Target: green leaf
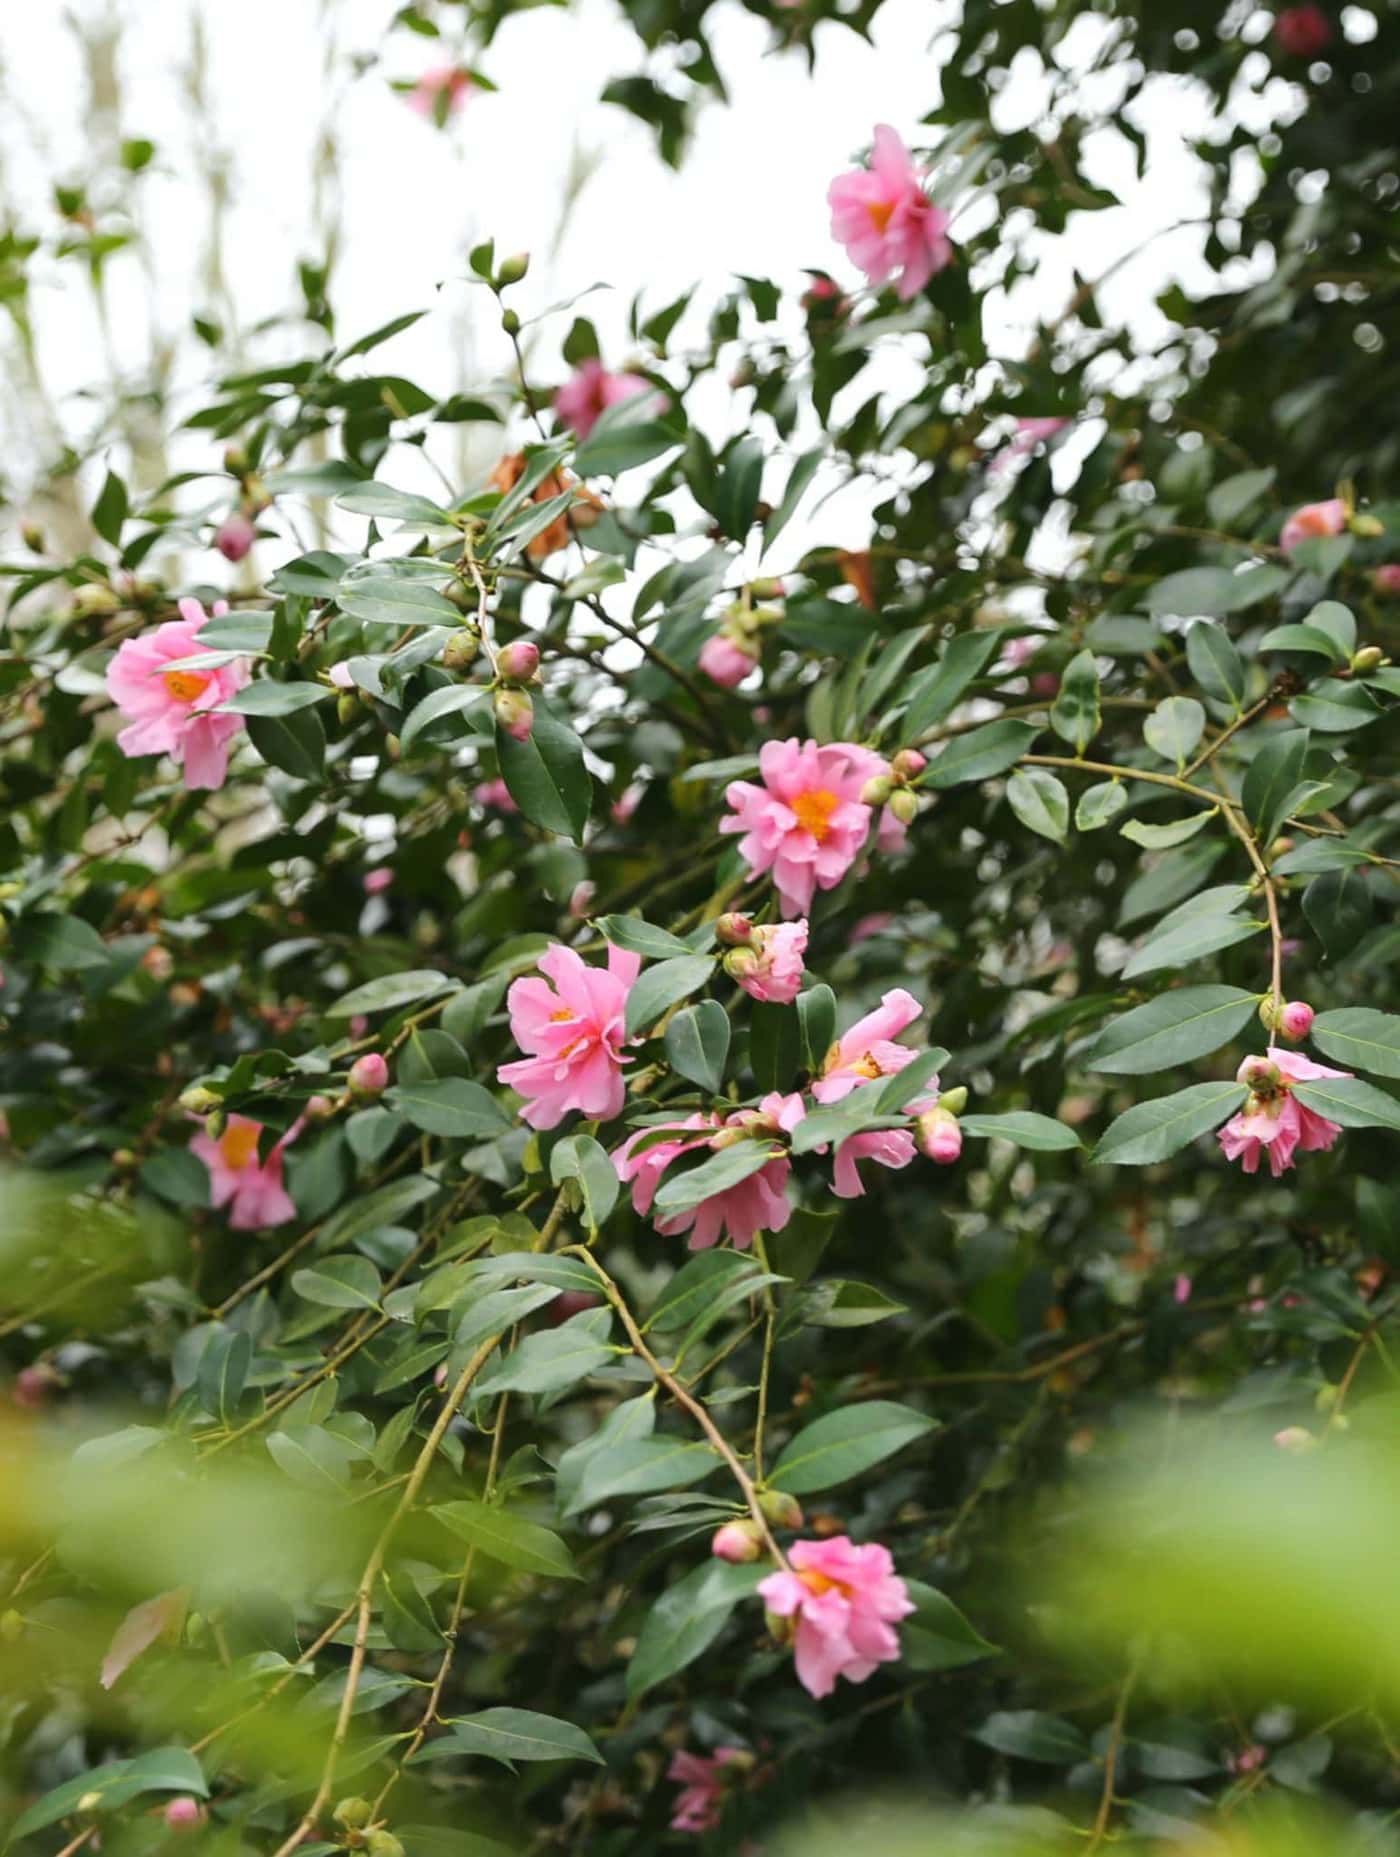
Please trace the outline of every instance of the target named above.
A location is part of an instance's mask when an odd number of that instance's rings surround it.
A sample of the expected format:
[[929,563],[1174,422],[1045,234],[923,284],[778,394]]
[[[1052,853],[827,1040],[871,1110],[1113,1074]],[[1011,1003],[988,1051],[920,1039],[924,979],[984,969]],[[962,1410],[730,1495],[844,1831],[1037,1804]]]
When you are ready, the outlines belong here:
[[749,1033],[749,1060],[758,1089],[762,1093],[790,1088],[801,1061],[800,1029],[795,1006],[755,1002],[750,1012]]
[[1169,967],[1179,967],[1236,944],[1263,930],[1264,923],[1227,914],[1203,913],[1192,915],[1151,937],[1133,956],[1121,971],[1121,978],[1130,979]]
[[898,1303],[875,1287],[853,1280],[830,1278],[811,1285],[802,1299],[802,1324],[822,1328],[851,1328],[868,1326],[907,1311],[907,1305]]
[[114,547],[120,546],[121,534],[129,513],[129,502],[127,489],[122,479],[108,469],[101,489],[91,511],[92,525],[100,537]]
[[1357,683],[1347,683],[1332,679],[1324,679],[1291,700],[1290,713],[1300,725],[1328,733],[1348,732],[1365,726],[1377,719],[1381,712],[1367,690]]
[[654,396],[639,394],[609,409],[596,421],[586,441],[576,450],[574,463],[580,476],[615,475],[646,463],[685,442],[685,433],[673,425],[645,415]]
[[[398,490],[382,482],[370,480],[336,497],[337,506],[352,513],[368,515],[378,521],[397,520],[418,525],[447,526],[451,523],[448,513],[427,499],[415,494]],[[399,327],[407,326],[401,321]]]
[[456,1536],[484,1554],[520,1572],[575,1580],[581,1577],[568,1548],[558,1535],[542,1526],[510,1513],[498,1505],[473,1500],[461,1500],[431,1508],[431,1514]]
[[534,726],[529,740],[518,742],[497,727],[496,746],[502,776],[521,813],[533,824],[581,843],[591,806],[592,784],[585,762],[582,744],[571,726],[555,714],[540,695],[533,696]]
[[784,1151],[781,1147],[765,1139],[754,1138],[740,1141],[719,1151],[687,1171],[669,1171],[653,1201],[653,1219],[668,1220],[698,1205],[704,1200],[742,1182]]
[[250,715],[247,720],[248,740],[265,762],[298,780],[316,780],[323,773],[326,743],[324,728],[315,708],[301,708],[282,715]]
[[789,473],[781,500],[764,525],[764,549],[765,555],[796,512],[802,497],[828,453],[826,446],[818,446],[795,460]]
[[1228,528],[1262,499],[1273,483],[1277,474],[1273,467],[1242,471],[1227,477],[1209,491],[1205,505],[1212,524],[1219,528]]
[[908,704],[900,724],[899,737],[901,744],[910,744],[952,712],[970,686],[981,673],[1001,643],[1001,631],[995,627],[960,633],[949,641],[937,663],[922,670],[911,680]]
[[614,1164],[607,1153],[597,1141],[587,1135],[579,1134],[560,1139],[550,1152],[551,1181],[557,1186],[568,1180],[576,1180],[580,1189],[585,1217],[590,1233],[596,1234],[616,1204],[621,1186]]
[[13,925],[12,952],[18,960],[48,967],[60,973],[107,967],[112,958],[99,932],[81,917],[53,912],[43,912],[23,916]]
[[1224,568],[1207,567],[1189,569],[1166,576],[1148,591],[1145,604],[1150,615],[1157,618],[1176,617],[1187,618],[1203,616],[1217,618],[1233,610],[1239,593],[1235,574]]
[[1100,728],[1099,677],[1094,653],[1086,649],[1076,654],[1064,671],[1050,715],[1051,727],[1081,755]]
[[74,1814],[80,1800],[90,1793],[97,1795],[103,1810],[112,1811],[146,1792],[189,1792],[201,1798],[209,1797],[209,1787],[198,1760],[184,1747],[168,1745],[132,1759],[109,1762],[79,1774],[41,1797],[21,1814],[9,1828],[8,1841],[12,1843]]
[[752,1595],[769,1569],[762,1565],[736,1565],[711,1559],[666,1590],[652,1607],[640,1629],[626,1676],[627,1699],[633,1702],[692,1663],[716,1640],[736,1604]]
[[1230,986],[1201,986],[1169,991],[1114,1020],[1100,1035],[1083,1059],[1093,1069],[1114,1074],[1144,1075],[1186,1063],[1210,1053],[1234,1037],[1255,1016],[1259,997]]
[[1357,1127],[1382,1127],[1400,1130],[1400,1100],[1360,1078],[1321,1079],[1292,1085],[1292,1092],[1302,1104],[1346,1128]]
[[1362,1007],[1337,1009],[1317,1015],[1309,1036],[1324,1054],[1342,1064],[1393,1078],[1400,1078],[1400,1016]]
[[1309,883],[1303,894],[1302,903],[1304,914],[1321,942],[1328,962],[1341,959],[1355,947],[1370,929],[1373,918],[1373,898],[1365,866],[1322,874]]
[[349,1459],[356,1454],[340,1439],[320,1425],[300,1425],[274,1432],[267,1438],[267,1449],[279,1467],[290,1480],[324,1498],[341,1499],[350,1482]]
[[977,1137],[996,1137],[1034,1151],[1054,1151],[1076,1148],[1081,1145],[1078,1137],[1071,1128],[1056,1119],[1028,1111],[1014,1111],[1001,1114],[969,1114],[959,1118],[964,1133]]
[[1069,822],[1069,797],[1061,781],[1042,768],[1020,769],[1007,782],[1006,797],[1018,819],[1032,831],[1062,845],[1067,838]]
[[655,1388],[650,1392],[626,1400],[611,1411],[598,1428],[564,1451],[558,1461],[555,1480],[556,1499],[562,1514],[568,1518],[579,1511],[578,1494],[583,1476],[594,1456],[625,1441],[651,1436],[655,1423]]
[[998,1654],[997,1649],[976,1631],[953,1603],[939,1590],[910,1579],[906,1584],[908,1596],[917,1609],[899,1625],[902,1663],[913,1670],[930,1671],[959,1668]]
[[718,1094],[722,1087],[731,1037],[730,1021],[725,1010],[717,1001],[706,1000],[677,1014],[666,1027],[664,1042],[668,1063],[677,1074],[712,1094]]
[[411,970],[379,977],[355,988],[327,1009],[327,1018],[346,1018],[393,1010],[422,1001],[454,988],[457,983],[448,976],[434,970]]
[[235,1412],[244,1389],[252,1355],[251,1337],[242,1330],[220,1329],[211,1336],[200,1359],[196,1382],[200,1402],[206,1412],[227,1425]]
[[1276,835],[1279,827],[1290,811],[1303,779],[1303,770],[1310,743],[1308,730],[1300,729],[1275,734],[1268,738],[1254,755],[1244,777],[1241,796],[1246,815],[1254,825],[1259,842],[1267,845]]
[[1148,746],[1161,757],[1176,764],[1179,771],[1200,742],[1206,722],[1206,714],[1202,705],[1193,698],[1173,697],[1162,701],[1144,723],[1143,733]]
[[673,1275],[644,1326],[644,1331],[668,1332],[684,1328],[722,1292],[731,1280],[749,1280],[761,1272],[757,1260],[746,1254],[717,1248],[698,1252]]
[[315,1265],[291,1273],[291,1287],[294,1293],[311,1303],[334,1308],[378,1309],[382,1288],[379,1272],[368,1259],[357,1256],[326,1258]]
[[797,1015],[802,1061],[809,1072],[815,1075],[820,1071],[835,1038],[836,1000],[832,989],[823,983],[800,992],[794,1003]]
[[1338,601],[1329,600],[1318,603],[1306,617],[1305,624],[1315,629],[1323,631],[1333,639],[1344,661],[1349,661],[1357,647],[1357,622],[1350,609]]
[[1188,665],[1197,683],[1208,697],[1227,705],[1237,713],[1241,709],[1246,686],[1245,667],[1233,642],[1221,625],[1203,618],[1190,627],[1184,638]]
[[527,1710],[500,1706],[452,1721],[447,1739],[425,1744],[420,1757],[451,1755],[476,1755],[488,1757],[508,1766],[518,1761],[586,1760],[602,1766],[603,1758],[590,1739],[580,1728],[557,1718]]
[[1075,824],[1079,831],[1090,831],[1100,829],[1110,823],[1128,804],[1127,790],[1119,780],[1112,780],[1093,785],[1084,791],[1079,800],[1075,814]]
[[[489,1291],[470,1303],[452,1334],[454,1361],[473,1353],[490,1336],[499,1338],[518,1322],[555,1299],[561,1293],[556,1285],[536,1283]],[[415,1307],[415,1314],[420,1317],[432,1303],[420,1297]]]
[[1324,630],[1305,624],[1287,624],[1273,629],[1260,640],[1259,648],[1260,652],[1287,651],[1311,653],[1322,656],[1339,665],[1347,662],[1348,654],[1342,651],[1334,637]]
[[669,1435],[621,1441],[590,1456],[569,1512],[574,1513],[619,1497],[690,1487],[720,1467],[723,1461],[710,1445]]
[[537,1394],[556,1391],[572,1385],[616,1359],[616,1350],[600,1337],[600,1328],[606,1334],[608,1319],[605,1311],[591,1311],[555,1329],[528,1336],[485,1374],[476,1387],[478,1397],[488,1397],[509,1391]]
[[1027,1710],[994,1712],[971,1737],[1005,1755],[1046,1765],[1070,1767],[1090,1759],[1089,1745],[1077,1727],[1063,1718],[1038,1711]]
[[353,1200],[334,1214],[323,1227],[317,1247],[324,1252],[349,1243],[364,1232],[395,1224],[416,1206],[435,1196],[438,1190],[437,1182],[421,1174],[385,1183]]
[[1212,820],[1218,816],[1219,808],[1212,808],[1172,822],[1157,824],[1136,820],[1127,821],[1120,829],[1120,836],[1149,850],[1166,850],[1192,839]]
[[1195,1139],[1217,1127],[1247,1097],[1245,1086],[1232,1082],[1218,1081],[1194,1085],[1170,1095],[1132,1106],[1110,1125],[1091,1156],[1095,1164],[1144,1165],[1164,1160]]
[[1008,719],[994,722],[952,739],[932,763],[919,782],[922,787],[937,791],[965,783],[985,779],[1002,772],[1022,758],[1040,731],[1038,725]]
[[486,1088],[474,1082],[454,1077],[399,1084],[384,1093],[383,1104],[428,1134],[452,1138],[490,1139],[507,1131],[512,1122]]
[[459,628],[462,622],[462,612],[440,593],[419,579],[400,576],[367,574],[343,579],[339,584],[336,599],[343,612],[363,623],[408,627],[429,625]]
[[610,943],[649,960],[665,960],[680,956],[693,956],[696,951],[689,943],[637,916],[613,916],[596,919],[594,925]]
[[908,1407],[881,1400],[847,1405],[814,1422],[794,1437],[783,1451],[768,1478],[770,1486],[797,1495],[823,1491],[861,1474],[936,1428],[937,1421]]
[[763,442],[754,433],[747,433],[735,440],[725,451],[715,483],[713,512],[721,533],[742,544],[754,522],[764,465]]
[[667,959],[644,970],[632,987],[627,998],[625,1024],[628,1036],[635,1037],[648,1031],[668,1008],[688,996],[710,979],[716,968],[711,957],[689,954]]
[[401,746],[406,752],[432,724],[447,716],[458,715],[479,706],[484,709],[490,702],[481,686],[470,684],[449,684],[435,689],[417,703],[407,717],[400,733]]
[[219,706],[219,713],[232,713],[260,717],[282,717],[317,705],[335,697],[335,691],[327,686],[310,682],[277,682],[267,677],[250,684]]

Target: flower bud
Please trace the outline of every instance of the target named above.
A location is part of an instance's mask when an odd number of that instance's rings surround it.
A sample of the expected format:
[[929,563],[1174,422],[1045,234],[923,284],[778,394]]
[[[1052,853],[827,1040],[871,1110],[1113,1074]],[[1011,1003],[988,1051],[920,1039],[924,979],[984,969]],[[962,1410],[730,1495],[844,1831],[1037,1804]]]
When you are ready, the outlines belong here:
[[242,446],[231,446],[226,449],[224,456],[224,467],[230,474],[241,477],[247,474],[251,468],[251,458]]
[[918,814],[919,806],[917,796],[907,788],[897,789],[891,794],[888,804],[888,810],[899,823],[906,826],[912,824]]
[[233,563],[240,562],[248,555],[256,539],[254,525],[242,511],[234,511],[221,523],[214,536],[214,545],[227,561]]
[[889,802],[894,792],[894,781],[888,774],[874,776],[867,780],[862,788],[860,795],[861,803],[873,808],[883,807]]
[[938,1107],[946,1110],[954,1115],[960,1115],[966,1107],[969,1092],[964,1085],[941,1093],[938,1099]]
[[162,1816],[167,1827],[176,1831],[184,1831],[203,1823],[206,1811],[198,1800],[188,1794],[172,1798],[165,1807]]
[[204,1125],[205,1133],[213,1140],[218,1141],[226,1131],[228,1123],[227,1114],[220,1108],[208,1115],[205,1119]]
[[460,671],[468,669],[476,659],[480,648],[480,634],[474,626],[461,627],[446,642],[441,655],[441,664],[450,671]]
[[784,1616],[765,1610],[765,1626],[769,1635],[776,1644],[783,1645],[791,1644],[795,1636],[798,1621],[796,1615]]
[[714,925],[717,940],[723,945],[733,947],[746,943],[753,937],[753,925],[750,918],[740,913],[726,912],[717,918]]
[[45,538],[44,531],[36,524],[32,522],[25,522],[21,528],[21,538],[25,546],[32,552],[36,554],[42,554],[45,550]]
[[1371,645],[1362,648],[1353,654],[1350,660],[1350,670],[1359,675],[1363,675],[1376,669],[1382,662],[1384,654],[1379,646]]
[[716,1557],[732,1563],[748,1563],[757,1559],[762,1551],[757,1527],[751,1519],[727,1523],[720,1527],[712,1537],[711,1552]]
[[361,1098],[375,1097],[381,1094],[388,1085],[389,1073],[387,1062],[383,1056],[375,1052],[362,1054],[353,1064],[347,1076],[347,1085],[352,1095]]
[[0,1617],[0,1641],[14,1643],[24,1635],[25,1623],[22,1613],[13,1608],[8,1608]]
[[333,1813],[334,1822],[351,1829],[361,1829],[368,1824],[373,1814],[373,1809],[370,1801],[362,1796],[346,1796],[336,1806]]
[[116,592],[109,587],[92,584],[85,584],[74,591],[71,608],[76,616],[88,617],[115,613],[120,610],[121,602]]
[[369,1857],[405,1857],[404,1848],[400,1840],[391,1833],[381,1828],[369,1833],[365,1845]]
[[496,284],[498,288],[505,288],[521,282],[528,273],[530,261],[529,253],[516,253],[501,261],[496,273]]
[[586,879],[576,884],[570,894],[568,905],[568,913],[577,920],[587,920],[596,894],[596,883]]
[[533,705],[529,696],[521,690],[498,688],[493,694],[493,710],[497,726],[515,741],[522,743],[530,739],[533,729]]
[[1372,573],[1371,582],[1374,592],[1384,596],[1392,596],[1400,594],[1400,563],[1386,563],[1376,568]]
[[960,1157],[963,1138],[961,1128],[954,1113],[940,1106],[921,1114],[916,1120],[917,1144],[921,1152],[929,1159],[940,1165],[952,1164]]
[[897,780],[906,781],[915,779],[924,771],[928,764],[927,757],[916,749],[906,748],[897,752],[892,761],[892,772]]
[[739,980],[753,976],[761,967],[761,957],[757,951],[749,947],[738,947],[730,950],[723,958],[722,967],[729,977]]
[[1347,526],[1353,534],[1364,538],[1373,539],[1385,533],[1385,525],[1380,519],[1369,513],[1353,513]]
[[1267,1058],[1251,1056],[1242,1061],[1237,1071],[1236,1080],[1258,1094],[1267,1095],[1276,1091],[1281,1083],[1281,1074],[1277,1065]]
[[325,1120],[335,1114],[335,1104],[332,1099],[324,1095],[318,1094],[309,1098],[305,1104],[303,1112],[307,1119],[313,1121]]
[[1275,1434],[1273,1442],[1280,1449],[1290,1454],[1298,1455],[1314,1449],[1318,1441],[1305,1427],[1292,1426],[1284,1428]]
[[1308,1036],[1315,1016],[1313,1008],[1303,1001],[1291,1001],[1284,1004],[1279,1015],[1278,1028],[1290,1042],[1300,1042]]
[[178,1098],[179,1106],[192,1114],[207,1115],[221,1106],[222,1098],[214,1092],[201,1085],[195,1084],[186,1088]]
[[516,640],[502,647],[497,655],[497,669],[499,676],[512,682],[528,683],[536,677],[540,661],[540,649],[530,640]]
[[351,690],[343,693],[337,698],[336,709],[337,718],[342,726],[348,726],[354,723],[361,711],[362,706],[360,696]]
[[758,1493],[759,1507],[772,1527],[787,1529],[797,1529],[803,1525],[804,1517],[801,1507],[796,1498],[787,1492],[776,1490],[763,1490]]
[[60,1381],[52,1368],[43,1363],[22,1368],[15,1377],[11,1394],[14,1404],[24,1409],[37,1410],[46,1405]]
[[512,309],[505,309],[502,314],[501,325],[504,332],[511,337],[518,335],[521,326],[518,314]]

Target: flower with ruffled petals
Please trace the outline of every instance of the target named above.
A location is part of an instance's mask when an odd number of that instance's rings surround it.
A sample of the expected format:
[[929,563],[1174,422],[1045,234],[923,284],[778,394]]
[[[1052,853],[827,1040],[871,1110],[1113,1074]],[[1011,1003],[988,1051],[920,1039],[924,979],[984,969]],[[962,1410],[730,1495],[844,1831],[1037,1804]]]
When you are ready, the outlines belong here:
[[737,1765],[748,1767],[752,1759],[744,1750],[720,1745],[710,1758],[682,1750],[674,1752],[666,1776],[683,1788],[675,1800],[670,1825],[673,1830],[701,1835],[715,1828],[722,1814],[725,1789],[725,1769]]
[[555,409],[562,423],[570,428],[580,441],[586,439],[601,415],[611,406],[636,397],[649,390],[649,382],[634,374],[609,372],[595,356],[579,362],[569,379],[556,390],[554,398]]
[[625,1098],[622,1071],[626,1000],[640,967],[640,956],[610,946],[606,970],[589,966],[571,949],[555,943],[539,959],[538,966],[545,979],[530,976],[514,981],[507,996],[512,1035],[527,1057],[498,1068],[498,1079],[526,1098],[521,1118],[537,1129],[553,1128],[573,1109],[597,1120],[609,1120],[621,1111]]
[[[674,1124],[662,1125],[674,1138],[657,1141],[658,1127],[640,1130],[611,1155],[620,1180],[631,1183],[634,1211],[646,1216],[668,1167],[680,1156],[703,1147],[717,1148],[733,1144],[737,1131],[760,1141],[766,1136],[791,1131],[806,1113],[800,1095],[772,1093],[762,1099],[757,1110],[740,1110],[726,1117],[718,1113],[696,1114]],[[665,1237],[689,1230],[689,1249],[708,1249],[726,1234],[737,1249],[748,1249],[757,1233],[782,1231],[792,1214],[785,1190],[792,1166],[786,1153],[775,1153],[764,1165],[738,1183],[669,1218],[655,1221],[655,1229]]]
[[[106,673],[107,693],[130,722],[117,736],[118,746],[127,757],[168,754],[184,769],[184,785],[192,791],[221,788],[226,777],[231,739],[244,727],[241,715],[209,713],[248,684],[251,673],[246,659],[206,668],[167,668],[206,649],[197,636],[210,618],[199,601],[189,598],[179,601],[180,618],[122,642]],[[226,602],[214,606],[215,617],[228,611]]]
[[849,742],[823,745],[791,739],[764,743],[758,760],[762,785],[742,780],[730,783],[725,797],[733,811],[719,823],[722,833],[744,833],[738,848],[753,877],[772,871],[783,915],[790,918],[808,915],[816,889],[833,889],[853,866],[869,836],[873,810],[859,797],[869,779],[888,772],[888,764],[874,752]]
[[[905,989],[897,988],[883,994],[879,1008],[863,1016],[840,1037],[825,1058],[821,1076],[812,1084],[813,1094],[822,1104],[836,1103],[863,1084],[894,1075],[903,1070],[918,1054],[912,1049],[893,1041],[923,1013],[919,1002]],[[938,1086],[936,1077],[927,1087],[936,1099]]]
[[231,1115],[218,1138],[202,1131],[190,1141],[190,1150],[205,1164],[210,1176],[210,1204],[216,1209],[229,1207],[229,1224],[235,1230],[260,1230],[280,1225],[296,1218],[296,1209],[283,1184],[283,1155],[302,1127],[299,1120],[274,1144],[263,1161],[259,1159],[258,1146],[264,1125],[242,1115]]
[[1324,1079],[1349,1077],[1353,1074],[1317,1064],[1297,1053],[1271,1045],[1266,1059],[1246,1058],[1238,1071],[1238,1081],[1250,1085],[1251,1093],[1244,1107],[1219,1130],[1218,1139],[1228,1160],[1239,1159],[1245,1173],[1256,1173],[1262,1155],[1267,1155],[1271,1172],[1275,1179],[1294,1164],[1294,1153],[1330,1150],[1341,1131],[1341,1125],[1298,1102],[1291,1085]]
[[832,234],[875,287],[895,276],[897,297],[906,301],[922,291],[931,276],[952,261],[952,247],[947,237],[949,214],[929,200],[922,186],[923,176],[895,129],[883,124],[875,129],[870,166],[839,175],[828,188]]
[[808,923],[804,918],[793,922],[752,927],[747,942],[733,949],[724,962],[725,969],[750,996],[764,1003],[788,1004],[797,998],[804,976],[804,959],[808,938]]
[[765,1577],[757,1589],[771,1614],[797,1620],[794,1642],[797,1676],[810,1695],[819,1699],[831,1694],[839,1677],[857,1684],[866,1680],[881,1663],[896,1661],[901,1652],[894,1624],[915,1610],[904,1581],[895,1574],[891,1553],[880,1544],[855,1545],[845,1535],[823,1540],[799,1540],[789,1551],[790,1568]]
[[1282,528],[1279,545],[1285,556],[1290,556],[1303,540],[1340,535],[1347,526],[1347,506],[1343,500],[1335,498],[1301,507],[1290,516]]

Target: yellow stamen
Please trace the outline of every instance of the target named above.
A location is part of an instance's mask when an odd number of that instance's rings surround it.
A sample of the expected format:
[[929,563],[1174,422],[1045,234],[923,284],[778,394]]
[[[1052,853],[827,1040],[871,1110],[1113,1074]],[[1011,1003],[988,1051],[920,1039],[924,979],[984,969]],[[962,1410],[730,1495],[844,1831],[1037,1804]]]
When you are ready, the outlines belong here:
[[839,796],[828,789],[814,789],[798,795],[788,802],[801,827],[820,844],[829,835],[832,815],[840,803]]
[[878,232],[884,234],[895,209],[895,201],[876,201],[868,203],[867,212]]
[[163,673],[163,680],[169,693],[179,701],[192,702],[202,694],[211,680],[209,676],[191,670],[173,670]]
[[814,1569],[805,1569],[798,1573],[797,1577],[806,1588],[816,1597],[834,1590],[846,1597],[850,1597],[850,1589],[841,1582],[837,1581]]
[[561,1022],[566,1021],[574,1017],[573,1013],[570,1009],[562,1008],[550,1013],[550,1022]]
[[851,1067],[859,1074],[870,1080],[876,1080],[884,1075],[878,1062],[871,1052],[865,1052]]
[[255,1160],[260,1129],[255,1125],[235,1125],[229,1127],[220,1139],[219,1146],[221,1155],[226,1165],[233,1171],[241,1171]]

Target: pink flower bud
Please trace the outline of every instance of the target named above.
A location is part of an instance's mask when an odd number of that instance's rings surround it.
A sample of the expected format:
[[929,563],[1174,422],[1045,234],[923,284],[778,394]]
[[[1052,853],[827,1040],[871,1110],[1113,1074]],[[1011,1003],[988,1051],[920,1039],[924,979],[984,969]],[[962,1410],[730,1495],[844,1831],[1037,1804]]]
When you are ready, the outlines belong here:
[[1281,1430],[1274,1435],[1274,1443],[1276,1447],[1290,1454],[1301,1454],[1313,1448],[1318,1440],[1305,1427],[1291,1426]]
[[58,1376],[46,1365],[40,1364],[21,1369],[15,1378],[12,1389],[12,1399],[15,1406],[36,1411],[46,1405],[58,1383]]
[[773,1527],[793,1530],[803,1526],[804,1516],[801,1506],[793,1495],[780,1490],[764,1490],[758,1495],[759,1506],[766,1518]]
[[1314,3],[1287,8],[1279,14],[1275,23],[1274,36],[1279,49],[1287,56],[1303,59],[1317,58],[1330,44],[1333,36],[1331,21],[1321,7]]
[[749,917],[739,913],[727,912],[718,917],[714,925],[717,940],[724,946],[738,946],[749,942],[753,934],[753,925]]
[[1188,1275],[1180,1274],[1174,1279],[1173,1294],[1173,1299],[1176,1304],[1183,1305],[1189,1301],[1192,1293],[1193,1285],[1192,1278]]
[[869,807],[880,808],[889,802],[894,791],[894,783],[889,774],[878,774],[865,781],[860,793],[860,802]]
[[1270,1059],[1256,1056],[1244,1058],[1237,1071],[1236,1080],[1258,1094],[1267,1095],[1277,1090],[1281,1081],[1281,1074],[1277,1065]]
[[1372,575],[1372,586],[1376,593],[1385,596],[1400,596],[1400,563],[1387,563],[1376,568]]
[[215,547],[230,563],[236,563],[244,559],[250,551],[256,538],[254,526],[247,516],[238,510],[227,516],[215,533]]
[[389,1070],[385,1058],[378,1053],[369,1052],[356,1059],[348,1074],[347,1085],[352,1095],[359,1097],[371,1097],[380,1095],[389,1083]]
[[355,687],[351,673],[347,664],[343,663],[338,663],[329,667],[326,673],[331,684],[336,688],[345,692],[353,691]]
[[522,743],[529,740],[533,731],[534,713],[530,697],[521,690],[498,688],[493,695],[493,711],[498,727],[515,741]]
[[959,1158],[963,1140],[961,1128],[955,1115],[949,1110],[936,1106],[917,1118],[917,1142],[921,1152],[929,1159],[939,1164],[951,1164]]
[[1299,1042],[1308,1037],[1315,1015],[1311,1006],[1301,1001],[1291,1001],[1284,1004],[1279,1019],[1279,1029],[1290,1042]]
[[394,873],[390,868],[381,866],[365,873],[362,879],[362,887],[367,895],[378,895],[390,888],[394,881]]
[[712,681],[724,688],[734,688],[744,680],[758,662],[758,653],[747,649],[728,633],[719,631],[707,639],[699,654],[699,667]]
[[532,680],[537,674],[540,662],[540,651],[533,642],[526,640],[517,640],[501,648],[497,655],[497,669],[500,676],[513,682],[526,683]]
[[761,1550],[756,1530],[752,1521],[742,1522],[736,1521],[721,1526],[712,1538],[711,1547],[712,1554],[721,1559],[734,1563],[748,1563],[757,1559]]
[[591,910],[597,887],[592,881],[584,880],[574,886],[569,899],[568,910],[569,914],[576,919],[585,919]]
[[897,752],[892,761],[892,771],[897,779],[906,781],[917,778],[928,765],[927,758],[918,749],[906,748]]
[[308,1099],[304,1107],[304,1114],[307,1119],[314,1121],[327,1119],[334,1114],[335,1106],[332,1100],[325,1095],[317,1094]]
[[173,1798],[166,1805],[163,1815],[165,1824],[172,1830],[184,1831],[202,1823],[205,1817],[205,1808],[194,1797],[185,1795]]

